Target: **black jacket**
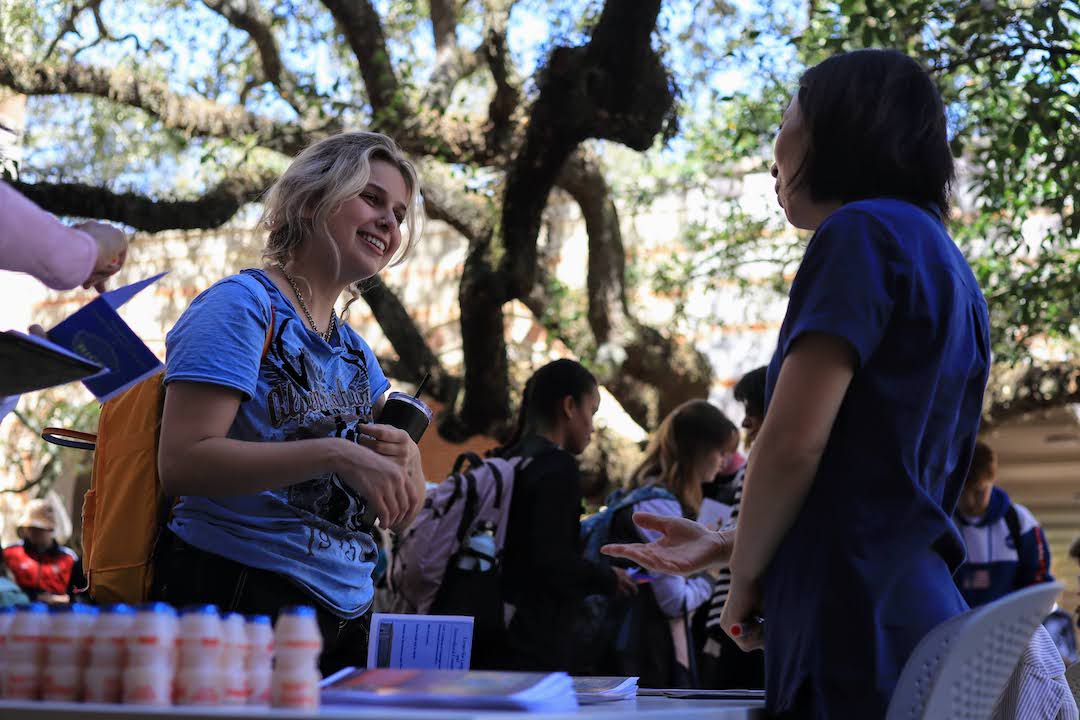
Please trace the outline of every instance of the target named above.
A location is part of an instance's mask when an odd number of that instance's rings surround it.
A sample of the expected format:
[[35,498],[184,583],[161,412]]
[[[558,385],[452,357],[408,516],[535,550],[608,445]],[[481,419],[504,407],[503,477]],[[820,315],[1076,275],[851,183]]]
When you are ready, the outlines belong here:
[[612,594],[617,586],[614,571],[583,559],[580,537],[580,517],[583,509],[579,469],[575,457],[543,438],[530,435],[506,453],[507,457],[524,456],[532,459],[515,477],[503,557],[503,589],[505,600],[516,608],[507,633],[507,668],[538,670],[565,670],[569,667],[573,626],[586,594]]

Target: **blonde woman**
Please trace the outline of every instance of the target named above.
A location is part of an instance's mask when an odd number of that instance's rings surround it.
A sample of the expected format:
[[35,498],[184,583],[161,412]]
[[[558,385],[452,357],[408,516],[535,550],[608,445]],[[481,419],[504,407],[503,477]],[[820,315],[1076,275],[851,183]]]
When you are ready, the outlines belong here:
[[177,497],[159,567],[162,598],[175,604],[214,603],[224,610],[275,615],[284,605],[315,604],[324,638],[323,673],[364,660],[367,634],[359,618],[370,607],[377,550],[364,516],[370,507],[385,528],[408,524],[421,505],[424,480],[416,446],[405,432],[373,423],[389,385],[369,345],[339,317],[334,305],[346,289],[356,298],[357,285],[406,255],[419,234],[419,183],[414,169],[389,137],[357,131],[329,137],[303,150],[267,194],[263,221],[268,231],[264,265],[221,280],[194,301],[167,337],[166,392],[158,466],[166,492]]
[[[645,512],[672,518],[697,518],[703,498],[702,484],[712,481],[728,460],[738,430],[722,411],[704,400],[694,400],[681,405],[664,418],[651,440],[644,459],[631,477],[631,491],[624,496],[613,516],[608,541],[625,543],[657,540],[657,532],[634,526],[632,513]],[[696,684],[692,655],[694,648],[689,638],[688,616],[711,597],[712,581],[704,576],[691,577],[656,572],[640,576],[642,591],[626,603],[624,626],[605,671],[639,676],[643,687],[690,687]]]

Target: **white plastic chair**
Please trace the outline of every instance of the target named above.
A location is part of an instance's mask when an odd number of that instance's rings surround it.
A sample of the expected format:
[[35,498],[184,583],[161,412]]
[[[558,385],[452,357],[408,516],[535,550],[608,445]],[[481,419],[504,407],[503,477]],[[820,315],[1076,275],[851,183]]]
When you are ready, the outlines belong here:
[[904,667],[888,709],[887,720],[987,720],[1036,628],[1049,612],[1063,587],[1060,583],[1043,583],[1010,594],[994,602],[974,609],[945,621],[929,633],[918,645]]
[[1080,661],[1069,666],[1066,671],[1066,678],[1077,704],[1080,705]]

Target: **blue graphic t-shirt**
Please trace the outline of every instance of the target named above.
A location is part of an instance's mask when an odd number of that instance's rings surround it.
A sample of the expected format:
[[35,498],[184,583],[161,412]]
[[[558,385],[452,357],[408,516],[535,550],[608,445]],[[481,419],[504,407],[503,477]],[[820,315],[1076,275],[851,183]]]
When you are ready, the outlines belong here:
[[[261,270],[248,270],[222,280],[196,298],[167,336],[166,384],[178,380],[222,385],[244,394],[228,436],[242,441],[273,442],[326,437],[357,438],[357,425],[373,421],[373,406],[389,386],[368,343],[343,323],[328,343],[309,329],[292,305]],[[371,574],[377,558],[377,548],[361,519],[366,508],[364,500],[332,473],[287,487],[247,495],[214,497],[182,496],[175,508],[169,529],[192,546],[255,568],[276,572],[293,580],[331,611],[346,619],[365,613],[373,597]],[[273,303],[274,327],[266,356],[261,358]]]

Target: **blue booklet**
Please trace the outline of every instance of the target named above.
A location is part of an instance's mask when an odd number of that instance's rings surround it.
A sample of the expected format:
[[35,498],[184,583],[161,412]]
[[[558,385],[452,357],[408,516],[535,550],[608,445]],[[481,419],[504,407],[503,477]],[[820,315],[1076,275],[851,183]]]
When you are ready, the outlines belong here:
[[163,370],[163,365],[138,336],[119,316],[117,309],[141,291],[161,278],[165,272],[102,294],[64,320],[48,332],[48,340],[106,369],[82,381],[101,403],[118,395],[144,379]]
[[[16,396],[22,393],[46,388],[94,376],[104,371],[103,367],[43,338],[10,330],[0,333],[0,396]],[[0,411],[0,417],[6,414]]]

